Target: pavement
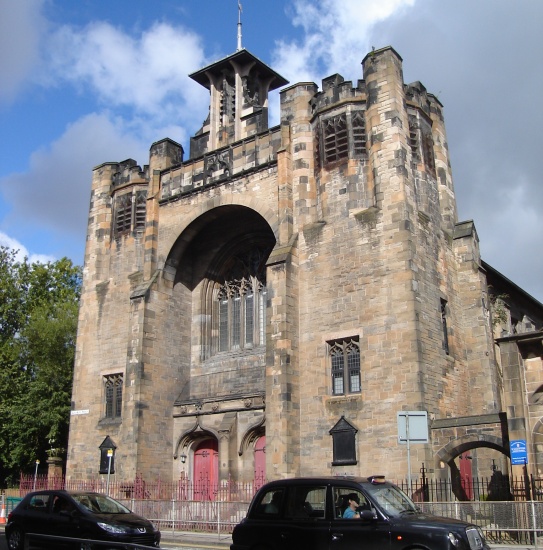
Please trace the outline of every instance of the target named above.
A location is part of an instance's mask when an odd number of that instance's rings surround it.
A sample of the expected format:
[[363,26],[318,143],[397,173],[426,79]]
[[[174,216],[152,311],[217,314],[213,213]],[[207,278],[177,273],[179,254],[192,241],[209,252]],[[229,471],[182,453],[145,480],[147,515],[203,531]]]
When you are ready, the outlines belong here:
[[[203,549],[214,550],[228,550],[232,541],[232,537],[228,534],[189,532],[179,531],[163,530],[161,544],[160,548],[171,550],[199,550]],[[489,545],[492,550],[543,550],[543,540],[538,546],[522,545],[492,544]],[[4,534],[4,525],[0,525],[0,535]]]
[[220,550],[229,549],[232,542],[232,538],[229,534],[186,532],[162,530],[161,548],[172,550],[188,550],[205,549]]
[[[161,548],[171,550],[199,550],[203,549],[216,550],[228,550],[232,541],[231,535],[227,534],[188,532],[166,530],[162,530]],[[0,524],[0,537],[4,537],[5,525]],[[0,545],[0,549],[6,546],[4,542],[4,546]]]

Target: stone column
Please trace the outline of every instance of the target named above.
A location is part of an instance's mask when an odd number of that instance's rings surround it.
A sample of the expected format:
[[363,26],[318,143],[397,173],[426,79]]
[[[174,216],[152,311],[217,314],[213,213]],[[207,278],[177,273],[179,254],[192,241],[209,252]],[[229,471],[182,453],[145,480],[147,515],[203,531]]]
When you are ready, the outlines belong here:
[[52,456],[47,459],[48,471],[48,480],[51,481],[60,479],[63,475],[63,459],[60,457]]

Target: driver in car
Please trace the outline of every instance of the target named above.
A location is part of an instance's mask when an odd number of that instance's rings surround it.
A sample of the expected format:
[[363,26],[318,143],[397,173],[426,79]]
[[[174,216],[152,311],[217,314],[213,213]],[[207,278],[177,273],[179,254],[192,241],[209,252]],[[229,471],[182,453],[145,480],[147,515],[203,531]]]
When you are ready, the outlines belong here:
[[360,499],[358,494],[354,493],[351,493],[347,496],[348,500],[348,506],[345,510],[343,514],[343,518],[350,519],[355,518],[359,518],[360,516],[359,512],[356,510],[360,503]]

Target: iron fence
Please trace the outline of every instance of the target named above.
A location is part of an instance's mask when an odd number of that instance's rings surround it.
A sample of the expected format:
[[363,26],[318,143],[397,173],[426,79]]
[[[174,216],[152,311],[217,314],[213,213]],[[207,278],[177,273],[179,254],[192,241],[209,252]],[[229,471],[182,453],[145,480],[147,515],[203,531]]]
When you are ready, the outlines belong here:
[[[121,481],[113,480],[108,484],[105,477],[89,480],[75,480],[62,477],[48,477],[44,475],[20,475],[19,497],[34,489],[39,490],[50,489],[85,490],[104,492],[109,488],[109,494],[114,498],[136,499],[187,500],[250,501],[255,492],[266,480],[261,478],[245,482],[241,482],[230,479],[218,482],[205,479],[196,480],[184,479],[174,482],[166,482],[159,480],[148,481],[139,476],[131,481]],[[476,501],[510,501],[515,500],[526,501],[530,500],[543,501],[543,479],[532,476],[521,476],[512,478],[504,475],[493,475],[489,477],[481,477],[458,480],[444,479],[428,479],[424,477],[411,480],[410,484],[405,480],[394,480],[397,484],[417,502]]]
[[[537,545],[538,537],[541,544],[543,535],[543,502],[510,502],[457,502],[418,503],[419,508],[425,513],[457,519],[477,525],[482,529],[488,541],[497,544],[524,545]],[[164,533],[169,532],[173,534],[185,531],[214,532],[220,535],[231,533],[234,527],[246,514],[250,502],[196,501],[125,500],[124,504],[139,514],[151,519]]]
[[417,504],[423,512],[446,517],[457,519],[478,525],[483,531],[488,542],[503,544],[537,545],[543,543],[543,502],[531,501],[518,501],[496,502],[482,501],[460,502],[436,502],[432,503],[426,502]]
[[[197,480],[182,479],[176,482],[146,481],[139,477],[132,481],[111,481],[108,485],[105,479],[87,480],[68,480],[43,476],[22,477],[18,493],[20,498],[30,491],[48,489],[91,490],[106,493],[122,502],[135,512],[152,520],[164,532],[198,531],[203,532],[215,532],[219,535],[231,533],[233,528],[245,515],[252,497],[265,480],[255,480],[250,482]],[[537,544],[538,537],[543,537],[543,495],[541,479],[523,477],[510,480],[503,475],[499,485],[496,478],[475,478],[461,488],[460,496],[473,495],[471,500],[458,498],[458,485],[449,480],[413,480],[410,486],[403,480],[395,482],[410,494],[423,512],[459,519],[473,523],[481,527],[490,542],[512,544]],[[8,497],[7,502],[9,508],[10,498],[14,505],[19,499]],[[524,498],[529,494],[531,499]]]
[[393,481],[405,492],[411,496],[415,502],[471,501],[524,501],[528,500],[543,501],[543,479],[532,476],[520,476],[511,478],[500,474],[487,477],[478,477],[459,479],[430,479],[422,478],[411,480],[411,484],[406,480],[397,480]]

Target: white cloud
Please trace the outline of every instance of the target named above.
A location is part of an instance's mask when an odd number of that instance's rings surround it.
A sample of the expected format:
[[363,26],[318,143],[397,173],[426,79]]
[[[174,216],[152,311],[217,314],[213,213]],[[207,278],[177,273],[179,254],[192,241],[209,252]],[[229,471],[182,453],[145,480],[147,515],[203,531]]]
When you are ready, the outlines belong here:
[[133,157],[140,165],[147,164],[150,144],[166,137],[182,142],[189,136],[184,127],[195,128],[206,116],[208,92],[186,76],[204,63],[199,37],[191,32],[165,24],[156,24],[135,38],[107,23],[97,22],[82,29],[66,26],[56,30],[47,42],[47,52],[44,56],[50,63],[43,65],[39,79],[44,86],[60,86],[68,81],[84,94],[107,105],[108,111],[89,114],[70,124],[58,139],[32,153],[28,172],[10,174],[0,179],[0,191],[12,208],[2,221],[3,230],[21,240],[26,233],[50,231],[58,237],[66,234],[66,239],[78,235],[83,249],[91,181],[93,167],[104,162],[117,162]]
[[23,261],[26,256],[30,263],[44,263],[53,262],[57,259],[52,256],[40,254],[33,254],[29,252],[25,246],[15,239],[0,231],[0,245],[16,251],[16,255],[15,256],[17,261]]
[[343,0],[339,2],[335,0],[295,0],[293,24],[303,29],[303,38],[298,41],[281,41],[277,43],[274,56],[274,67],[288,78],[297,81],[304,80],[317,81],[324,76],[338,72],[349,78],[361,77],[361,68],[358,75],[351,76],[357,59],[352,57],[358,54],[360,62],[365,54],[372,48],[369,42],[369,31],[376,24],[399,13],[406,8],[414,5],[415,0]]
[[136,38],[105,22],[95,22],[82,29],[69,26],[61,27],[51,38],[48,53],[50,63],[47,69],[53,72],[43,76],[49,83],[69,81],[80,89],[97,95],[103,104],[113,107],[127,106],[140,113],[157,116],[164,120],[169,118],[184,105],[194,105],[200,104],[205,111],[206,95],[199,86],[186,76],[201,67],[204,57],[200,37],[191,31],[163,23],[155,24]]
[[12,101],[28,79],[39,58],[39,48],[41,37],[47,25],[41,15],[41,7],[44,0],[0,0],[0,101],[5,102]]
[[0,189],[12,205],[12,211],[3,222],[8,224],[8,231],[13,234],[19,220],[27,220],[26,225],[44,226],[55,231],[69,233],[78,232],[84,240],[92,173],[92,168],[101,163],[110,161],[115,162],[133,158],[140,164],[148,163],[148,135],[136,132],[132,132],[122,120],[112,118],[106,113],[88,115],[69,126],[63,135],[49,146],[34,152],[31,157],[29,170],[24,173],[10,175],[0,180]]

